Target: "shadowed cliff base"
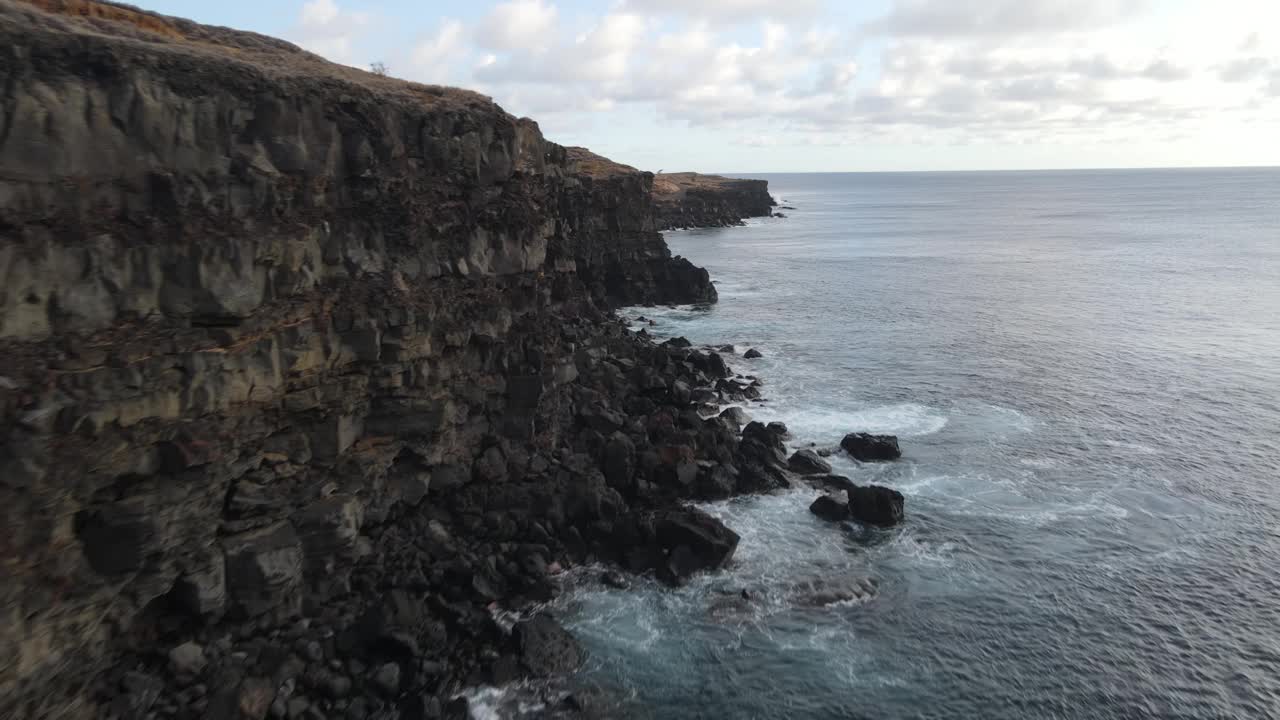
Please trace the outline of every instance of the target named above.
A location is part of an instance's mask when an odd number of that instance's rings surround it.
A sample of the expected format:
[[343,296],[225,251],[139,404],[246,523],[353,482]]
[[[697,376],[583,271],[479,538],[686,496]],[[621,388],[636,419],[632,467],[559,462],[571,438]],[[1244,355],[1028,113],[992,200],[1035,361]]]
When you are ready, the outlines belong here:
[[570,565],[605,561],[675,583],[730,561],[738,537],[717,521],[678,502],[787,486],[779,430],[758,426],[744,436],[715,406],[760,391],[712,350],[651,342],[621,326],[609,311],[620,304],[715,302],[707,272],[671,255],[654,224],[651,175],[546,141],[533,121],[514,117],[476,93],[407,83],[332,64],[281,41],[104,3],[0,0],[0,38],[16,61],[4,64],[0,166],[0,703],[14,717],[441,717],[462,713],[455,695],[462,687],[569,671],[582,657],[550,618],[506,625],[497,610],[519,610],[556,592],[555,576]]

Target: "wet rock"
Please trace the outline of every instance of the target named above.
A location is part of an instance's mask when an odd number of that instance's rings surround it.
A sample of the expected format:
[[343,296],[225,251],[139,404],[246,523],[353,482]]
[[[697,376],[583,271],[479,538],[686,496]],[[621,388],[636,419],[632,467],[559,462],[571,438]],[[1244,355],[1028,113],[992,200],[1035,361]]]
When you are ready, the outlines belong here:
[[516,624],[511,631],[516,655],[524,672],[533,677],[546,677],[569,672],[577,668],[585,657],[584,652],[575,639],[551,616],[544,613]]
[[904,516],[904,496],[896,490],[876,485],[856,487],[848,492],[850,517],[864,523],[882,527],[888,527],[900,523]]
[[853,458],[862,461],[885,461],[898,459],[901,455],[897,437],[890,435],[877,435],[865,433],[850,433],[841,440],[841,447]]
[[717,348],[717,352],[728,354],[735,354],[737,349],[732,345],[724,345]]
[[739,446],[739,453],[751,461],[765,465],[783,467],[786,463],[786,449],[782,439],[786,428],[780,423],[771,423],[767,426],[757,421],[746,424],[742,431],[742,439]]
[[692,397],[692,391],[688,384],[679,380],[672,382],[671,391],[671,403],[678,407],[684,407],[690,404]]
[[622,574],[615,571],[606,571],[600,575],[600,582],[609,587],[616,589],[625,590],[630,588],[630,582]]
[[717,519],[700,510],[689,508],[665,513],[655,521],[655,541],[666,556],[666,560],[658,569],[658,577],[673,585],[683,585],[695,572],[720,570],[733,558],[740,537]]
[[833,495],[821,495],[809,507],[810,512],[822,519],[832,522],[839,522],[849,519],[850,515],[848,502],[843,498]]
[[795,452],[788,460],[788,466],[792,471],[802,475],[826,474],[831,472],[832,466],[813,451],[808,449],[802,449]]
[[876,594],[876,585],[874,581],[864,578],[819,578],[811,581],[798,583],[789,592],[792,602],[797,605],[812,607],[823,607],[836,604],[868,600]]
[[706,499],[722,499],[732,496],[737,486],[737,471],[731,466],[720,464],[713,464],[707,467],[701,468],[697,480],[697,496]]
[[715,352],[695,352],[690,352],[687,358],[689,363],[709,377],[715,379],[725,378],[731,374],[729,368],[721,355]]
[[750,348],[744,352],[743,357],[746,359],[756,359],[764,357],[759,351],[754,348]]
[[739,406],[733,406],[724,409],[718,416],[730,421],[739,427],[744,426],[751,421],[751,416],[745,409]]

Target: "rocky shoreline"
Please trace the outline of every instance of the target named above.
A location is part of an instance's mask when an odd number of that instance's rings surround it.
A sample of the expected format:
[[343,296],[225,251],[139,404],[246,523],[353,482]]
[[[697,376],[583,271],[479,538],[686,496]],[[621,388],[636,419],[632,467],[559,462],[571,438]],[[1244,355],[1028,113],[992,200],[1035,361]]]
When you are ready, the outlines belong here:
[[612,311],[627,304],[716,302],[708,272],[672,255],[654,225],[653,176],[544,139],[533,121],[514,118],[474,92],[407,83],[332,64],[281,41],[104,3],[0,0],[0,37],[21,61],[6,70],[0,140],[0,528],[0,704],[15,718],[429,718],[462,716],[461,688],[569,672],[582,658],[574,640],[549,617],[535,617],[507,628],[497,614],[547,600],[567,567],[600,562],[676,584],[732,560],[737,534],[684,501],[775,490],[793,484],[780,426],[745,422],[719,405],[759,395],[760,380],[734,373],[720,352],[631,333]]

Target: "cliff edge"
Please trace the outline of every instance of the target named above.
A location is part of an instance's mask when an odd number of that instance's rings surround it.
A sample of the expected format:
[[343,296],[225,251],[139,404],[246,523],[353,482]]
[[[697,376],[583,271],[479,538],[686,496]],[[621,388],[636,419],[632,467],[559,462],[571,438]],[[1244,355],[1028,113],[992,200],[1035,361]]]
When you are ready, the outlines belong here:
[[744,218],[770,216],[776,203],[768,191],[768,182],[763,180],[730,178],[689,172],[679,173],[658,173],[653,184],[656,225],[660,230],[741,225]]

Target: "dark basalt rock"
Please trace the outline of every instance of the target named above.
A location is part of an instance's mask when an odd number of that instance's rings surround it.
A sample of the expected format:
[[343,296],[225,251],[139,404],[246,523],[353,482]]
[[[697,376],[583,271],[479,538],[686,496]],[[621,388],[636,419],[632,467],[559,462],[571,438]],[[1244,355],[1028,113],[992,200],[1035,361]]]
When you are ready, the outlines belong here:
[[[880,486],[858,486],[848,483],[847,489],[840,490],[835,494],[821,495],[810,507],[810,511],[825,520],[834,521],[852,520],[879,527],[889,527],[900,523],[904,516],[904,498],[899,492]],[[828,476],[844,480],[848,480],[839,476]]]
[[524,673],[533,677],[546,677],[567,673],[579,668],[585,657],[585,652],[577,641],[551,616],[544,613],[516,624],[511,631],[515,654]]
[[841,447],[853,458],[862,461],[885,461],[897,459],[902,455],[896,436],[888,435],[876,435],[865,433],[850,433],[841,440]]
[[788,466],[792,471],[802,475],[826,474],[831,472],[832,466],[813,451],[808,449],[802,449],[795,452],[788,460]]
[[857,487],[848,492],[850,517],[861,522],[882,527],[887,527],[900,523],[904,516],[904,497],[897,491],[880,486],[873,485],[865,487]]
[[742,220],[749,217],[767,217],[773,213],[774,200],[768,192],[766,181],[737,179],[694,173],[661,173],[654,177],[653,199],[656,223],[659,230],[701,227],[716,227],[740,225]]
[[743,357],[746,359],[756,359],[764,357],[759,351],[754,348],[751,348],[744,352]]
[[616,525],[614,541],[633,572],[654,572],[659,579],[671,585],[682,585],[696,572],[720,569],[731,560],[738,544],[739,536],[715,518],[696,508],[683,508],[632,517]]
[[810,506],[810,512],[824,520],[835,522],[843,521],[849,518],[849,506],[847,501],[833,495],[821,495]]
[[739,406],[733,406],[725,409],[720,413],[719,417],[728,421],[739,427],[742,427],[751,422],[749,413],[743,408]]

